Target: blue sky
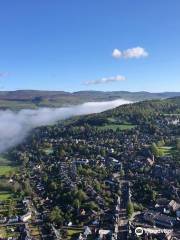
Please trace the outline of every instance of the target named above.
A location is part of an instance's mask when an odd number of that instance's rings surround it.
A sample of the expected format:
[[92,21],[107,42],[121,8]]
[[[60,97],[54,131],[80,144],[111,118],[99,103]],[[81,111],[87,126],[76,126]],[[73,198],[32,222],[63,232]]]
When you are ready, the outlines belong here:
[[[180,0],[153,0],[149,1],[139,0],[64,0],[32,0],[28,1],[20,0],[2,0],[0,4],[0,84],[1,90],[31,89],[63,90],[67,91],[90,90],[121,90],[140,91],[142,90],[156,92],[161,91],[180,91]],[[113,58],[112,53],[115,48],[125,54],[126,50],[135,48],[140,47],[149,53],[147,57],[131,58],[125,57]],[[122,76],[124,80],[114,81],[118,76]],[[111,80],[100,84],[102,78]]]

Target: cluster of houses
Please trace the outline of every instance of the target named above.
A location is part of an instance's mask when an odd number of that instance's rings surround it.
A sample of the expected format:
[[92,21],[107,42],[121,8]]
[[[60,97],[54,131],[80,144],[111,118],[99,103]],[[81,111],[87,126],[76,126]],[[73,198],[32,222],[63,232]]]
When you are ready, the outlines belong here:
[[16,216],[2,217],[0,219],[0,224],[4,224],[6,223],[10,224],[13,223],[24,222],[24,223],[29,221],[31,219],[32,215],[30,208],[30,201],[28,199],[24,199],[23,202],[23,211],[26,212],[24,215],[19,216],[15,215]]
[[[118,239],[122,221],[120,213],[122,209],[120,202],[126,198],[126,205],[128,201],[136,201],[133,197],[133,185],[138,179],[143,178],[150,182],[158,182],[166,189],[167,187],[169,196],[164,196],[166,202],[160,201],[159,194],[163,198],[163,191],[158,191],[158,198],[154,204],[149,207],[144,205],[145,210],[141,211],[142,216],[141,221],[143,228],[151,229],[151,226],[155,226],[157,231],[152,232],[151,230],[142,231],[147,235],[165,234],[157,230],[167,228],[175,232],[179,223],[180,211],[180,200],[179,196],[180,190],[177,181],[180,171],[172,156],[155,157],[150,150],[149,146],[154,142],[157,142],[163,139],[171,141],[177,137],[179,122],[179,118],[172,118],[169,116],[165,118],[159,117],[153,120],[153,124],[162,129],[157,135],[140,126],[127,131],[98,130],[94,128],[81,127],[73,129],[73,127],[63,126],[48,128],[43,128],[38,131],[37,136],[33,140],[36,144],[33,145],[26,143],[25,147],[19,150],[19,156],[24,156],[28,157],[28,174],[32,188],[40,203],[40,210],[43,222],[48,221],[46,217],[58,201],[61,197],[57,199],[55,195],[58,195],[58,186],[64,189],[64,195],[72,192],[81,185],[85,186],[83,189],[89,201],[93,201],[97,206],[98,210],[81,208],[77,209],[72,205],[68,205],[68,210],[72,213],[76,212],[75,220],[74,217],[68,221],[63,220],[63,225],[67,226],[71,221],[72,225],[76,225],[76,220],[82,220],[81,224],[85,227],[83,232],[78,237],[79,240],[87,239],[89,235],[97,236],[97,239],[109,239],[113,240]],[[126,228],[126,232],[132,240],[136,223],[137,221],[136,216],[129,224],[127,215],[124,215],[127,221]],[[127,188],[127,193],[125,197],[121,192],[122,188],[120,182],[122,179],[130,182]],[[31,217],[31,213],[28,209],[27,214],[21,217],[22,222]],[[93,184],[96,180],[104,190],[98,191]],[[84,170],[87,175],[80,174],[80,170]],[[50,149],[49,151],[42,150],[45,148]],[[53,180],[53,184],[46,184]],[[106,191],[107,197],[102,194]],[[110,198],[111,203],[107,204]],[[59,208],[63,209],[60,203]],[[88,218],[88,222],[83,220]]]

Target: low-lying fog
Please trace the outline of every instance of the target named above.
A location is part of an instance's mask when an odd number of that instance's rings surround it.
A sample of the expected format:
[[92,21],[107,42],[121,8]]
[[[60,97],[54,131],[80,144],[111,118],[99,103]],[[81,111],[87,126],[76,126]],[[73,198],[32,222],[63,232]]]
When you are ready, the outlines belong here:
[[57,121],[66,119],[73,116],[83,115],[93,113],[98,113],[110,109],[114,108],[121,105],[131,103],[125,100],[119,99],[121,100],[117,100],[105,102],[89,102],[79,105],[70,107],[56,108],[40,108],[35,110],[25,109],[18,112],[14,112],[9,110],[4,110],[0,111],[0,153],[6,150],[9,148],[14,146],[22,141],[33,128],[45,125],[53,124]]

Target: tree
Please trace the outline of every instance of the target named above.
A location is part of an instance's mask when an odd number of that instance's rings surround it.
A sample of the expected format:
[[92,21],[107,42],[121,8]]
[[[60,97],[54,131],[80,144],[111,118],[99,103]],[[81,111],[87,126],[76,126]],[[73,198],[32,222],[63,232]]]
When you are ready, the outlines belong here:
[[77,199],[76,198],[73,202],[73,206],[78,209],[80,208],[80,201]]
[[156,144],[154,143],[151,145],[151,149],[152,153],[156,156],[154,157],[159,157],[163,156],[163,150],[158,148]]
[[56,182],[52,181],[50,185],[50,190],[55,191],[56,191],[58,187]]
[[151,146],[151,150],[153,154],[154,154],[157,158],[159,154],[158,153],[158,148],[156,144],[154,142]]
[[83,190],[79,190],[76,195],[76,196],[81,203],[83,201],[86,200],[87,197],[85,192]]
[[123,177],[124,177],[125,173],[123,169],[121,169],[120,172],[120,176]]
[[97,204],[93,201],[91,201],[85,205],[86,209],[91,210],[99,211],[97,210],[99,209]]
[[129,218],[130,218],[134,212],[134,207],[131,201],[128,201],[127,208],[128,219]]
[[65,153],[64,149],[61,148],[59,152],[59,154],[60,158],[64,158],[66,154],[66,151]]
[[94,182],[94,186],[95,190],[99,192],[101,188],[99,181],[95,180]]
[[157,195],[155,191],[153,190],[152,189],[150,193],[152,201],[154,201],[155,203]]
[[101,149],[100,152],[101,156],[105,157],[106,156],[106,152],[105,149]]
[[159,147],[163,147],[165,144],[164,140],[161,140],[157,142],[157,146]]
[[178,150],[180,150],[180,138],[178,138],[176,144],[177,151]]
[[29,180],[30,179],[26,179],[26,181],[24,183],[24,190],[26,194],[27,195],[31,195],[33,191],[32,190]]
[[49,218],[51,222],[58,224],[62,224],[63,222],[63,214],[61,210],[58,206],[54,207],[53,209],[50,213]]

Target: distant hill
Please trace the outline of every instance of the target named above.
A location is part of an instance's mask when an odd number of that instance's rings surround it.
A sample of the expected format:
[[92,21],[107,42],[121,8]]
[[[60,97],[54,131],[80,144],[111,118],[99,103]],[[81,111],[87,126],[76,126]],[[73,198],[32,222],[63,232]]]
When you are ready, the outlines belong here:
[[122,98],[121,99],[133,101],[138,101],[156,99],[172,98],[173,97],[180,96],[180,92],[174,92],[152,93],[143,91],[139,92],[117,91],[110,92],[94,91],[82,91],[70,93],[71,92],[57,91],[50,91],[28,90],[19,90],[15,91],[0,91],[0,109],[11,109],[15,110],[27,108],[48,107],[59,107],[72,105],[79,104],[90,101],[108,101]]

